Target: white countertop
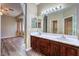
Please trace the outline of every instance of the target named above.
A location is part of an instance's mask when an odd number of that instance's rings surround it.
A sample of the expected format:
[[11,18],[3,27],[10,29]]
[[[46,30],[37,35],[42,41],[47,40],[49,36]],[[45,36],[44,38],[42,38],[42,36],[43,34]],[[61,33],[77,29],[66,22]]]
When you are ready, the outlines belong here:
[[79,38],[78,40],[77,36],[69,35],[58,34],[46,33],[34,32],[32,32],[31,35],[34,36],[47,39],[50,40],[51,40],[64,43],[72,45],[79,47]]

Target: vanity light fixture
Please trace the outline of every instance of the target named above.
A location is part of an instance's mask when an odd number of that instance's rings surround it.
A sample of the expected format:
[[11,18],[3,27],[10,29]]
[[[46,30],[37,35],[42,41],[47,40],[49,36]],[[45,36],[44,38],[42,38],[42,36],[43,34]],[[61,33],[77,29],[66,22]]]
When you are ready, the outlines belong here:
[[40,14],[42,15],[47,15],[52,13],[63,9],[61,5],[60,5],[58,6],[57,6],[53,8],[52,7],[47,9]]

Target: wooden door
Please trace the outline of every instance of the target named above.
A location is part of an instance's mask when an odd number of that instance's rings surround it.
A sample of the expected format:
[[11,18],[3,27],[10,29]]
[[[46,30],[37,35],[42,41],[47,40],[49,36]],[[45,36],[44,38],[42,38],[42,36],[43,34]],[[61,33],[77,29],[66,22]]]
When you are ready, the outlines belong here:
[[64,29],[65,32],[63,33],[68,34],[72,34],[72,17],[67,18],[65,20],[65,25],[64,27],[65,31]]
[[57,21],[53,21],[53,33],[57,33]]

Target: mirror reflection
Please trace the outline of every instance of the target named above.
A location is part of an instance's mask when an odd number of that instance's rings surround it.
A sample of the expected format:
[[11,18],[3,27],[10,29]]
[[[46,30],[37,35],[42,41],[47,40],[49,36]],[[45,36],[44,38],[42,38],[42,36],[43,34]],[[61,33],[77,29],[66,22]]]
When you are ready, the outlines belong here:
[[[38,6],[39,11],[38,12],[38,18],[40,15],[41,21],[43,24],[41,28],[43,30],[38,30],[40,31],[50,33],[60,34],[73,35],[77,35],[78,37],[79,34],[78,29],[79,31],[77,24],[78,26],[78,4],[73,4],[75,3],[71,4],[55,4],[49,3],[51,4],[45,3],[46,4],[42,4]],[[53,6],[54,5],[56,6]]]

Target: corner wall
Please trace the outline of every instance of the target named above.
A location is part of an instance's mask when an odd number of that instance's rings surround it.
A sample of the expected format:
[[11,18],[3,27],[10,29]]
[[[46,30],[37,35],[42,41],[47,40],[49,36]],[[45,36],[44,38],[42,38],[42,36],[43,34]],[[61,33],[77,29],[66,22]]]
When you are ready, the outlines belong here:
[[30,36],[31,32],[36,31],[37,31],[37,28],[32,28],[31,23],[32,18],[37,16],[37,6],[33,3],[27,3],[27,26],[26,24],[27,29],[25,30],[27,30],[27,34],[26,45],[27,48],[30,48]]

